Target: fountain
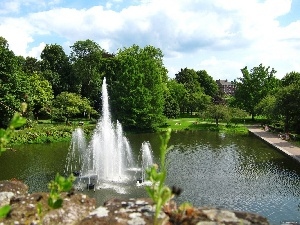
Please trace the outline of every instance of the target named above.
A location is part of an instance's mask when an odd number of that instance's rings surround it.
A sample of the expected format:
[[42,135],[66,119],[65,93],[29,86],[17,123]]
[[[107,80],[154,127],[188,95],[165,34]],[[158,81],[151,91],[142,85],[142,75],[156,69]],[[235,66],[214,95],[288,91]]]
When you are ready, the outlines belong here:
[[149,142],[148,141],[144,141],[142,144],[141,148],[142,160],[142,165],[141,167],[142,171],[142,175],[140,179],[138,179],[138,184],[143,184],[145,183],[146,175],[145,173],[146,169],[153,165],[153,159],[151,146]]
[[[122,126],[118,121],[114,124],[111,120],[108,99],[109,99],[106,82],[104,77],[102,88],[102,115],[97,124],[87,148],[85,144],[78,144],[82,141],[85,143],[84,136],[81,129],[77,128],[73,133],[71,145],[68,155],[66,167],[65,171],[67,172],[80,170],[79,180],[87,184],[88,189],[94,184],[100,185],[108,182],[113,183],[117,182],[117,183],[129,181],[130,178],[127,172],[132,168],[134,168],[134,162],[130,145],[126,137],[124,136]],[[72,166],[73,161],[78,166]]]
[[83,130],[80,128],[76,128],[74,132],[73,130],[71,142],[68,153],[67,157],[67,161],[65,166],[64,175],[68,175],[72,173],[76,176],[79,176],[80,171],[82,171],[81,165],[83,167],[89,156],[87,155],[86,148],[86,142]]

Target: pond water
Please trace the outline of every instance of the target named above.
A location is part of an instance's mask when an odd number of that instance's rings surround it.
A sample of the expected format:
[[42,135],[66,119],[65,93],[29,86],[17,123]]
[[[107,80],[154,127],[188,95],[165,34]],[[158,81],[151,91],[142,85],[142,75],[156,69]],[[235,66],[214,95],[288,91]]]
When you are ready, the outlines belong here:
[[[196,206],[209,206],[253,212],[265,216],[271,224],[280,224],[284,221],[293,221],[300,222],[300,169],[298,163],[282,154],[252,135],[235,135],[198,131],[186,131],[182,132],[173,132],[169,144],[174,146],[167,154],[167,185],[179,187],[183,190],[182,194],[175,199],[178,203],[189,202]],[[48,191],[47,185],[54,177],[57,172],[63,175],[69,144],[65,142],[40,145],[28,145],[15,147],[16,152],[10,150],[3,153],[0,158],[0,180],[15,178],[22,180],[29,186],[30,192],[41,191]],[[125,183],[110,183],[100,190],[92,191],[83,190],[90,196],[96,198],[98,205],[102,205],[105,200],[112,198],[147,197],[144,188],[135,186],[136,178],[140,175],[133,172],[133,181]],[[154,156],[154,162],[159,163],[159,152],[160,140],[158,134],[128,134],[128,139],[133,150],[134,158],[138,161],[142,142],[149,141],[152,147]]]

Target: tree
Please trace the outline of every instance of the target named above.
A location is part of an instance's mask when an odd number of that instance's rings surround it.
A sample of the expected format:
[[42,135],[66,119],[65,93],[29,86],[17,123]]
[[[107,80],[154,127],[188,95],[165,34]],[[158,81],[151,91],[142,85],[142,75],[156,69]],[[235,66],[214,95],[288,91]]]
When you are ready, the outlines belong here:
[[185,102],[185,98],[187,94],[187,91],[182,83],[178,83],[175,79],[171,79],[169,80],[168,80],[166,84],[167,84],[167,90],[170,95],[171,95],[172,99],[174,99],[177,103],[179,107],[180,111],[180,112],[184,112]]
[[183,84],[186,90],[190,93],[201,91],[202,91],[200,84],[198,80],[198,76],[195,70],[186,68],[183,69],[182,69],[176,74],[175,75],[175,80],[179,83]]
[[211,96],[212,98],[216,96],[218,94],[218,90],[219,90],[218,86],[215,80],[209,75],[208,74],[205,70],[199,70],[201,71],[196,71],[196,73],[198,76],[198,82],[199,82],[201,87],[204,89],[204,93],[207,95]]
[[275,111],[275,107],[276,99],[275,95],[271,95],[269,94],[261,100],[257,105],[255,109],[256,112],[260,115],[262,115],[266,117],[270,122],[273,121],[277,121],[279,120],[279,116],[277,112]]
[[261,64],[257,67],[255,67],[249,71],[246,67],[240,70],[244,76],[235,81],[236,88],[234,98],[235,96],[235,103],[238,107],[247,111],[251,115],[253,120],[256,114],[255,108],[260,101],[269,93],[275,88],[279,85],[279,80],[275,78],[276,71],[272,68],[270,72],[270,67],[265,67]]
[[299,117],[300,113],[300,81],[299,83],[295,83],[279,89],[277,93],[275,95],[276,100],[275,103],[274,111],[277,113],[278,117],[282,117],[284,124],[284,128],[286,132],[289,132],[291,125],[298,133],[300,130],[300,121]]
[[162,60],[163,55],[160,49],[155,48],[152,46],[147,46],[141,49],[138,45],[134,45],[128,48],[121,49],[114,58],[109,60],[106,65],[107,67],[105,75],[107,78],[108,89],[111,101],[112,116],[122,122],[125,129],[153,130],[164,121],[163,111],[164,107],[164,96],[165,84],[167,80],[167,71],[164,66]]
[[52,115],[54,120],[64,120],[67,124],[69,123],[69,119],[75,116],[81,115],[94,113],[93,109],[90,105],[90,103],[88,99],[83,97],[83,99],[80,95],[73,93],[63,92],[54,98],[53,102]]
[[240,120],[245,119],[248,115],[248,113],[243,110],[242,110],[238,108],[231,107],[227,108],[229,109],[229,121],[232,122],[232,120]]
[[26,97],[26,101],[28,104],[28,111],[32,111],[33,115],[37,118],[39,113],[41,109],[46,107],[49,105],[53,98],[53,91],[51,86],[49,82],[38,74],[39,73],[33,73],[32,75],[28,77],[28,81],[31,85],[30,86],[30,90],[28,93]]
[[70,63],[68,57],[65,53],[61,45],[53,44],[49,45],[47,44],[41,53],[41,69],[44,74],[44,77],[49,81],[52,86],[55,96],[63,91],[67,91],[71,89],[74,84],[74,78],[71,73],[72,72]]
[[202,105],[204,105],[209,102],[208,98],[209,97],[204,95],[204,90],[200,85],[197,73],[192,69],[184,68],[186,69],[183,69],[175,75],[175,80],[179,83],[183,84],[186,90],[186,96],[185,94],[184,104],[180,106],[181,109],[188,112],[189,112],[191,115],[193,111],[197,111],[205,107]]
[[228,107],[220,104],[221,105],[211,105],[207,107],[206,111],[204,111],[204,116],[208,118],[212,118],[215,119],[216,126],[218,127],[219,123],[220,120],[223,119],[227,121],[231,120],[230,119],[230,112]]
[[178,102],[169,94],[171,93],[166,93],[165,95],[165,99],[164,110],[163,112],[166,117],[169,118],[177,118],[180,114],[180,110]]
[[300,73],[298,72],[292,71],[294,72],[287,73],[281,80],[282,85],[284,86],[288,86],[292,84],[300,83]]
[[22,69],[25,73],[30,75],[36,72],[41,72],[41,62],[37,59],[33,57],[29,57],[29,56],[24,59],[22,56],[18,56],[20,57],[21,65]]
[[71,50],[70,58],[72,63],[74,75],[75,75],[74,79],[78,82],[79,92],[82,96],[88,98],[92,102],[93,106],[98,107],[100,106],[101,87],[103,75],[102,67],[103,59],[103,55],[107,56],[106,52],[95,42],[88,39],[84,41],[79,41],[75,42],[73,46],[71,46],[72,52]]
[[0,37],[0,115],[1,119],[0,123],[0,127],[6,127],[10,119],[15,112],[19,112],[21,103],[25,100],[24,98],[27,91],[29,87],[28,86],[27,78],[24,73],[21,69],[20,65],[19,60],[9,48],[8,42],[2,37]]

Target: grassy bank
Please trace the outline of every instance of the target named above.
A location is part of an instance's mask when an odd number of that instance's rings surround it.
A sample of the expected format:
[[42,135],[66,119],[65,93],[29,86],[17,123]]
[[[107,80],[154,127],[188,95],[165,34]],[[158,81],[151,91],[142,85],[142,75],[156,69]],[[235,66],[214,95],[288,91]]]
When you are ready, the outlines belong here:
[[169,119],[164,125],[159,128],[160,132],[166,130],[166,128],[170,128],[175,131],[186,130],[197,130],[214,131],[230,133],[247,133],[248,131],[244,123],[233,123],[235,124],[220,123],[217,127],[215,121],[211,120],[202,121],[197,119],[198,118],[179,118],[177,119]]
[[[10,145],[28,144],[47,143],[67,141],[71,141],[72,133],[78,126],[78,124],[69,125],[59,124],[43,123],[45,124],[39,124],[29,128],[25,128],[20,130],[16,130],[10,141]],[[84,130],[84,133],[89,137],[95,128],[95,124],[86,124],[80,127]]]
[[[37,123],[32,123],[32,127],[22,129],[15,132],[15,134],[12,138],[10,144],[14,145],[19,144],[42,143],[46,143],[66,141],[70,141],[72,136],[72,132],[79,126],[80,122],[84,122],[84,125],[79,127],[83,128],[86,135],[90,136],[95,128],[96,121],[80,120],[72,121],[68,126],[64,123],[54,123],[50,121],[46,120],[41,120]],[[239,134],[244,134],[248,132],[246,125],[252,124],[253,122],[250,118],[242,121],[237,121],[233,123],[229,124],[221,122],[217,127],[214,120],[200,120],[196,117],[183,117],[185,118],[172,119],[168,119],[164,125],[159,127],[158,131],[163,131],[170,127],[174,131],[194,130],[198,130],[220,132]],[[259,123],[259,120],[254,122]]]

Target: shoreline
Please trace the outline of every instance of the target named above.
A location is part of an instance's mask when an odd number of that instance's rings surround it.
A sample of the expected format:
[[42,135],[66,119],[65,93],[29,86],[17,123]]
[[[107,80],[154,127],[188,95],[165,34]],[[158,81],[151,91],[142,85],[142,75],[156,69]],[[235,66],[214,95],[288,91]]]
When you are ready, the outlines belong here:
[[284,140],[283,140],[280,138],[275,134],[271,132],[265,131],[260,127],[258,126],[249,126],[248,129],[248,131],[252,134],[256,136],[270,145],[277,150],[281,152],[300,163],[300,148],[294,145],[288,141]]

